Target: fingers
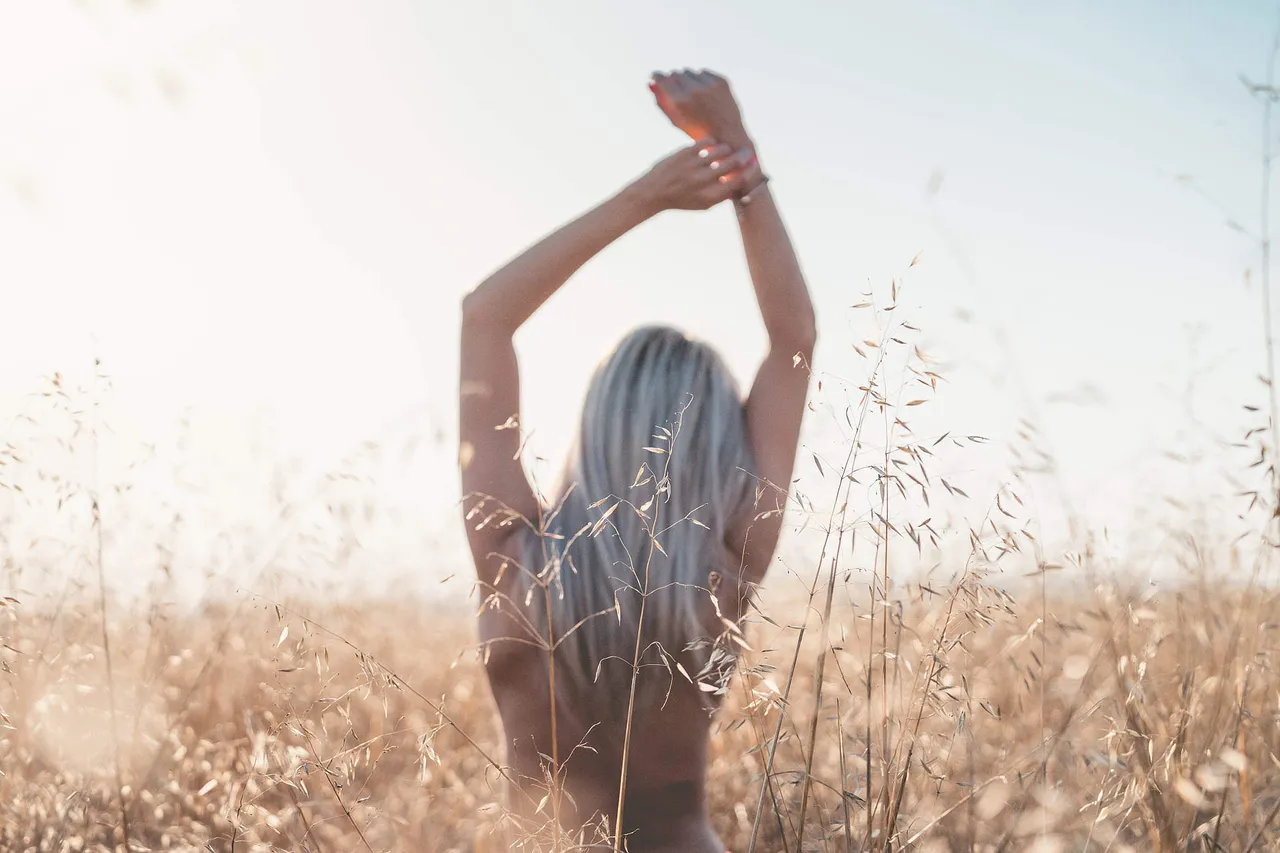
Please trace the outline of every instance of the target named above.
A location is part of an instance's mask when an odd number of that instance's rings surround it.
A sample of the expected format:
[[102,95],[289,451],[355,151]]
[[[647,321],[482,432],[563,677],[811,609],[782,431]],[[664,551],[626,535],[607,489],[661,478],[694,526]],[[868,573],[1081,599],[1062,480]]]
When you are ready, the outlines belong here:
[[699,189],[697,195],[702,209],[708,209],[739,195],[746,185],[740,173],[731,173],[719,177]]
[[698,73],[690,69],[685,68],[676,75],[681,88],[681,96],[688,98],[694,98],[706,89],[708,84],[701,79]]
[[704,138],[696,143],[693,147],[704,168],[696,173],[696,177],[707,182],[720,179],[741,167],[732,147],[728,145],[721,144],[710,138]]
[[706,183],[717,182],[728,187],[733,191],[751,183],[760,169],[754,153],[750,148],[735,150],[730,146],[718,143],[713,138],[703,138],[688,150],[695,152],[700,162],[700,167],[691,175],[697,183]]
[[671,104],[676,95],[675,85],[676,81],[673,76],[654,71],[649,87],[661,106],[665,109]]
[[669,101],[670,95],[667,89],[667,79],[665,75],[655,72],[652,76],[649,86],[650,90],[661,105],[662,104]]
[[696,149],[700,158],[705,160],[718,161],[728,158],[733,153],[732,146],[717,143],[715,139],[709,137],[698,141],[693,147]]
[[718,145],[714,157],[718,161],[712,164],[718,174],[741,173],[749,177],[760,168],[754,150],[747,148],[734,151],[728,145]]
[[722,177],[717,181],[725,199],[735,196],[744,190],[749,184],[749,175],[743,170],[736,170]]
[[759,181],[760,173],[760,165],[755,153],[751,148],[745,148],[737,151],[723,162],[729,164],[728,168],[719,173],[718,179],[722,187],[727,190],[730,196],[739,194]]
[[716,86],[727,82],[723,77],[706,69],[694,70],[687,68],[669,73],[653,72],[651,76],[650,89],[656,93],[663,92],[670,97],[688,96],[698,89]]
[[683,73],[678,72],[673,74],[664,76],[659,82],[659,87],[668,94],[668,96],[674,99],[680,99],[688,97],[690,86]]
[[752,158],[751,149],[736,149],[732,146],[720,143],[714,138],[704,135],[694,145],[678,150],[655,166],[655,184],[661,187],[660,191],[672,207],[690,210],[707,209],[740,194],[744,188],[755,184],[751,166],[744,167]]
[[726,157],[725,159],[717,160],[710,163],[710,170],[713,176],[723,182],[726,176],[730,175],[739,170],[737,162],[731,157]]
[[687,72],[688,79],[700,86],[705,87],[709,87],[714,85],[718,82],[719,78],[704,69],[696,72],[692,71]]

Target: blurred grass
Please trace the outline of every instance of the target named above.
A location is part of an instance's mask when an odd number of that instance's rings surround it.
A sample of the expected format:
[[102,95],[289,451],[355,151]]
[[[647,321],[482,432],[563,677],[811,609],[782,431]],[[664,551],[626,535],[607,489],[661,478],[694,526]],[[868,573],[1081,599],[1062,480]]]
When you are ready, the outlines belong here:
[[[1266,429],[1251,428],[1241,445],[1256,459],[1238,519],[1255,531],[1242,543],[1205,521],[1195,497],[1179,502],[1156,536],[1159,550],[1115,556],[1113,544],[1076,529],[1073,547],[1051,560],[1021,493],[1035,477],[1056,477],[1056,463],[1025,428],[1012,447],[1010,470],[974,527],[947,508],[968,499],[951,455],[988,442],[982,436],[917,436],[907,419],[936,394],[941,377],[896,308],[897,281],[886,304],[864,303],[879,325],[860,347],[867,370],[862,380],[817,380],[812,408],[840,428],[841,448],[804,453],[827,497],[795,494],[794,519],[833,547],[818,558],[780,559],[746,627],[744,651],[713,724],[708,784],[711,821],[730,849],[765,851],[1280,851],[1280,679],[1271,660],[1280,603],[1266,578],[1275,539],[1276,478]],[[97,458],[109,381],[97,371],[86,389],[49,379],[0,453],[3,582],[16,594],[0,602],[0,849],[27,851],[138,850],[499,850],[514,828],[503,807],[502,737],[476,649],[473,615],[465,606],[405,594],[350,595],[364,581],[379,500],[377,443],[362,445],[338,470],[311,483],[274,482],[252,494],[257,508],[225,529],[197,531],[219,548],[185,555],[184,563],[217,581],[195,609],[179,606],[173,554],[190,523],[171,491],[129,488],[132,467],[104,476]],[[145,594],[115,599],[101,571],[105,560],[130,568]],[[1158,565],[1178,567],[1157,586],[1133,581]],[[347,577],[345,588],[313,581],[315,569]]]
[[[804,837],[814,849],[843,849],[846,801],[854,849],[864,849],[869,801],[902,791],[895,849],[994,850],[1205,849],[1214,835],[1223,850],[1280,850],[1280,831],[1270,829],[1280,800],[1280,684],[1268,650],[1280,610],[1273,594],[1245,596],[1220,583],[1160,595],[1106,584],[1074,595],[1055,595],[1047,614],[971,577],[953,586],[903,587],[890,633],[890,677],[866,696],[868,625],[865,603],[836,609]],[[113,638],[125,785],[134,849],[319,850],[363,849],[356,827],[373,849],[465,850],[488,835],[503,813],[497,772],[424,699],[438,705],[490,754],[501,757],[500,735],[483,674],[473,654],[457,655],[474,631],[466,614],[415,601],[387,601],[368,607],[312,600],[297,606],[326,630],[261,600],[238,614],[216,606],[181,621],[143,613],[121,614]],[[120,841],[98,629],[92,602],[66,610],[49,644],[49,613],[10,605],[4,610],[5,676],[0,685],[7,726],[0,745],[4,850],[108,850]],[[747,634],[760,651],[748,656],[715,723],[709,779],[712,821],[731,849],[746,849],[761,776],[760,733],[775,726],[795,631],[761,622]],[[814,676],[811,662],[798,666],[773,771],[792,851]],[[765,819],[757,850],[783,850],[776,819]],[[810,642],[800,660],[812,661],[818,644]],[[865,777],[869,726],[871,778]]]

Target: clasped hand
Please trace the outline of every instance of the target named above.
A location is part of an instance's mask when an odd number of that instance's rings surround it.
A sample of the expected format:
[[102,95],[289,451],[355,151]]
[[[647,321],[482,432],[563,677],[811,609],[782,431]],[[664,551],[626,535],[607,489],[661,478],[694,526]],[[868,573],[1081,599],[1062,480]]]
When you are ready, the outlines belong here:
[[704,210],[731,198],[739,197],[759,183],[762,177],[758,160],[742,120],[741,112],[726,80],[710,72],[684,71],[671,74],[656,74],[650,86],[659,107],[674,125],[695,140],[694,145],[671,154],[655,165],[640,181],[646,194],[659,209]]

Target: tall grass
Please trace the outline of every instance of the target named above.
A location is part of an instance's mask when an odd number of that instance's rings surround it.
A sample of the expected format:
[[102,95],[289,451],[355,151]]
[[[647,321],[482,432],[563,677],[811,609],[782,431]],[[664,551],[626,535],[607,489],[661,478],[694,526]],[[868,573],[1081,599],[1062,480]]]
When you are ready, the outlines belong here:
[[[712,821],[726,843],[737,850],[1280,850],[1280,681],[1272,662],[1280,598],[1234,562],[1247,552],[1200,541],[1183,575],[1158,588],[1136,581],[1143,567],[1103,556],[1088,537],[1055,560],[1042,556],[1016,471],[972,527],[945,526],[947,501],[965,496],[953,457],[982,442],[981,436],[916,435],[910,421],[944,380],[916,341],[893,281],[883,302],[870,295],[857,308],[878,331],[856,345],[865,355],[865,376],[851,382],[815,381],[814,414],[844,424],[839,448],[806,452],[828,496],[794,494],[790,512],[821,541],[814,563],[802,571],[787,559],[752,604],[713,732],[708,781]],[[541,849],[579,849],[584,838],[622,847],[609,833],[561,831],[556,820],[565,757],[556,755],[541,825],[514,818],[503,795],[511,781],[467,610],[424,601],[385,598],[354,604],[316,590],[265,596],[267,557],[250,558],[249,591],[208,601],[180,620],[166,604],[168,575],[159,571],[148,599],[109,606],[105,588],[76,585],[76,564],[101,565],[100,538],[69,539],[44,554],[57,594],[4,599],[0,815],[5,849],[377,850],[493,848],[513,837]],[[38,504],[109,539],[115,512],[102,512],[98,490],[42,475],[51,434],[69,459],[83,451],[78,425],[93,399],[54,379],[29,446],[8,445],[0,472],[20,514]],[[305,511],[282,497],[263,550],[287,562],[292,532],[278,533],[282,521]],[[953,560],[940,541],[956,529],[968,540],[967,554]],[[340,538],[319,559],[341,561],[353,546]],[[10,559],[5,575],[18,586],[25,571]]]
[[[1160,592],[1117,581],[1055,599],[1046,620],[973,572],[946,588],[937,583],[903,584],[891,597],[899,606],[891,620],[890,685],[882,688],[878,658],[867,668],[870,595],[833,602],[830,633],[811,630],[793,667],[795,630],[757,626],[749,634],[764,648],[746,663],[715,724],[709,773],[712,822],[732,849],[869,849],[1216,849],[1280,849],[1274,818],[1280,803],[1272,635],[1280,614],[1274,594],[1246,599],[1215,575],[1179,591]],[[125,622],[114,624],[117,689],[127,696],[141,683],[142,704],[123,713],[125,786],[118,791],[103,739],[110,731],[94,606],[71,605],[52,645],[36,649],[51,614],[25,604],[8,618],[6,663],[3,810],[5,849],[111,849],[120,842],[117,793],[127,797],[135,848],[290,849],[461,849],[486,840],[503,816],[499,731],[478,664],[430,651],[455,648],[471,628],[464,614],[448,617],[414,601],[383,602],[375,609],[309,601],[310,620],[261,601],[243,611],[217,658],[193,687],[200,652],[214,644],[229,611],[213,604],[190,620],[161,624],[152,659]],[[1241,610],[1258,615],[1258,636],[1245,650],[1231,631]],[[794,697],[825,695],[831,703],[781,702],[784,676]],[[824,648],[829,681],[818,679],[816,662]],[[865,680],[876,677],[874,703],[864,702]],[[766,753],[771,785],[763,786],[760,753]],[[1041,657],[1040,636],[1048,637],[1053,661]],[[154,781],[142,784],[151,762],[159,761]],[[849,756],[870,756],[869,771]],[[755,820],[763,787],[763,820]]]
[[[967,495],[954,459],[987,439],[962,432],[918,435],[911,420],[945,382],[898,299],[911,270],[851,309],[875,332],[851,343],[865,369],[853,381],[814,376],[813,414],[838,426],[839,446],[804,449],[822,492],[791,494],[788,519],[818,541],[810,566],[785,553],[732,637],[738,661],[728,682],[711,685],[725,703],[714,719],[708,773],[711,821],[731,850],[770,851],[1280,851],[1280,675],[1275,662],[1280,593],[1263,581],[1277,541],[1277,418],[1270,303],[1270,116],[1275,99],[1273,51],[1265,84],[1248,84],[1264,112],[1261,252],[1269,412],[1241,441],[1258,459],[1248,470],[1264,480],[1244,494],[1256,533],[1242,543],[1200,532],[1165,540],[1166,553],[1115,557],[1075,523],[1068,548],[1050,556],[1038,536],[1025,491],[1057,465],[1026,423],[1007,478],[972,525],[955,519],[947,507]],[[621,826],[641,648],[637,637],[617,812],[578,833],[560,823],[566,757],[554,747],[533,822],[509,809],[508,790],[536,798],[536,786],[503,765],[502,740],[468,609],[403,596],[351,601],[324,589],[281,589],[271,578],[302,558],[343,565],[360,545],[343,525],[377,494],[344,469],[300,491],[283,487],[256,543],[234,567],[245,586],[179,615],[168,554],[184,522],[157,504],[152,543],[162,555],[144,598],[121,603],[110,596],[104,569],[113,524],[128,523],[120,485],[98,483],[97,445],[108,439],[97,412],[102,379],[95,367],[90,389],[73,390],[59,375],[46,382],[23,438],[0,437],[5,592],[0,612],[0,849],[29,851],[208,849],[331,851],[625,848]],[[321,503],[342,535],[317,540],[298,522]],[[1166,559],[1181,569],[1160,586],[1141,581],[1149,561]],[[44,524],[42,548],[18,548],[17,535]],[[549,660],[564,626],[546,625],[543,649]],[[1183,503],[1183,531],[1203,531],[1192,504]],[[537,573],[541,593],[550,597],[556,578]],[[649,590],[642,566],[637,570],[641,607]],[[648,530],[657,535],[660,501]]]

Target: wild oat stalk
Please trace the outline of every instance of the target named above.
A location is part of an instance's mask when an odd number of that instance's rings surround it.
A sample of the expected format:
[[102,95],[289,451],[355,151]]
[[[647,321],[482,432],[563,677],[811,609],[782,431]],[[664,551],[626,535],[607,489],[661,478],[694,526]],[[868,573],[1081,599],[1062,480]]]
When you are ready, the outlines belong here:
[[104,377],[101,373],[99,359],[95,357],[89,415],[89,430],[92,458],[93,484],[90,493],[92,526],[101,620],[101,638],[107,682],[115,781],[119,802],[120,829],[125,852],[129,851],[130,835],[128,805],[123,778],[123,764],[121,752],[115,683],[109,629],[109,616],[104,563],[104,540],[100,496],[100,460],[97,417],[99,385]]
[[613,831],[613,851],[617,853],[622,850],[624,809],[634,721],[635,704],[642,656],[644,651],[643,632],[647,599],[650,594],[650,570],[653,552],[662,548],[658,540],[664,489],[669,488],[669,472],[672,457],[675,451],[686,406],[677,413],[665,452],[662,474],[655,482],[654,516],[651,522],[638,512],[646,526],[650,544],[646,552],[639,594],[640,599],[636,625],[636,636],[631,664],[631,676],[625,721],[620,771],[618,800]]
[[385,674],[391,684],[409,693],[419,700],[463,738],[470,748],[510,784],[517,785],[515,781],[501,764],[445,710],[443,706],[429,699],[391,668],[372,656],[362,651],[358,645],[340,633],[325,626],[319,622],[265,596],[251,593],[252,596],[272,604],[279,612],[288,613],[310,627],[335,639],[347,646],[360,657],[361,661],[366,661]]
[[[830,561],[828,582],[820,629],[821,642],[814,675],[814,698],[811,722],[809,751],[802,783],[801,801],[798,820],[799,829],[798,848],[803,844],[804,818],[806,814],[817,746],[818,730],[821,714],[825,665],[829,645],[828,634],[840,557],[846,524],[847,508],[842,514],[840,530],[835,551]],[[843,798],[843,778],[840,791]]]
[[347,803],[342,796],[342,787],[335,782],[333,778],[334,771],[329,767],[329,763],[322,759],[315,745],[314,736],[303,719],[294,712],[293,716],[296,721],[297,731],[304,739],[308,753],[316,766],[320,771],[329,789],[347,821],[354,831],[366,853],[373,853],[373,849]]
[[[1280,55],[1280,23],[1277,23],[1267,63],[1266,83],[1254,84],[1245,79],[1245,86],[1262,104],[1261,174],[1260,199],[1260,274],[1263,308],[1263,317],[1266,352],[1266,371],[1270,411],[1270,424],[1272,440],[1272,467],[1277,464],[1276,454],[1280,454],[1280,406],[1277,401],[1271,286],[1271,255],[1270,204],[1272,166],[1274,155],[1271,133],[1273,107],[1280,95],[1275,86],[1275,74],[1277,59]],[[1273,506],[1280,506],[1280,479],[1273,476]]]
[[[840,508],[840,498],[842,491],[848,496],[849,488],[846,484],[852,475],[857,456],[862,425],[875,393],[869,388],[864,392],[860,410],[858,424],[853,438],[850,442],[837,484],[835,498],[828,518],[821,551],[813,580],[808,589],[808,599],[805,609],[805,617],[800,626],[795,645],[795,658],[789,671],[776,729],[771,742],[768,762],[757,801],[754,819],[747,853],[754,853],[763,811],[764,799],[772,772],[777,746],[788,707],[788,702],[808,622],[809,614],[820,582],[822,565],[826,559],[837,514],[845,511]],[[802,820],[798,827],[798,844],[803,845],[804,825]],[[883,359],[882,355],[868,384],[873,384]],[[814,699],[820,703],[820,692]],[[824,618],[823,627],[827,624]]]
[[[553,790],[549,792],[551,796],[553,831],[553,851],[559,853],[561,846],[561,799],[563,786],[560,777],[561,770],[558,738],[557,689],[555,654],[557,643],[553,621],[552,584],[550,577],[543,587],[547,637],[548,685],[549,716],[551,747],[551,777]],[[544,566],[549,564],[551,557],[547,543],[548,521],[543,512],[542,502],[538,499],[539,523],[539,536]]]

